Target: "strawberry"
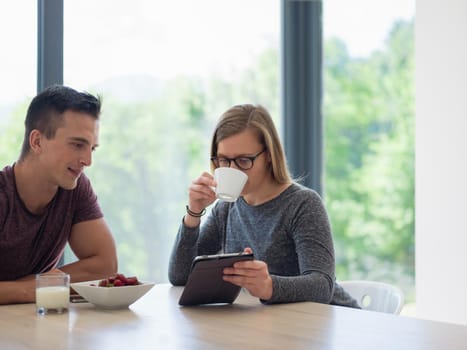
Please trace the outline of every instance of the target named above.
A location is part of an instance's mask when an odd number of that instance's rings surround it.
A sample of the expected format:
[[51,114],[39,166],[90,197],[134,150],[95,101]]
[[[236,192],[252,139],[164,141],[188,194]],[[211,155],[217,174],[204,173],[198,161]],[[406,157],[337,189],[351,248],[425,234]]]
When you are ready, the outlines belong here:
[[117,287],[126,285],[119,279],[115,279],[113,285],[113,286]]
[[124,274],[118,273],[120,274],[117,274],[115,278],[118,279],[124,283],[122,284],[127,284],[127,279]]
[[123,274],[122,273],[118,273],[112,276],[111,276],[106,279],[100,280],[98,286],[103,287],[116,287],[129,285],[136,285],[141,284],[136,276],[127,277]]
[[135,285],[139,284],[139,282],[136,276],[130,276],[132,277],[127,277],[127,285]]
[[105,280],[101,280],[98,285],[101,287],[105,287],[109,284],[107,279],[103,279]]

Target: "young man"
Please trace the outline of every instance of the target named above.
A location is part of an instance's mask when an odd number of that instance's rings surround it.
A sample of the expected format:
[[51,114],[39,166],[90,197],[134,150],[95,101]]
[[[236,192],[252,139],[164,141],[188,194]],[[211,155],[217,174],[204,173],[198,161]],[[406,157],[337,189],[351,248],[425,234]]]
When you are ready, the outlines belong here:
[[62,271],[70,274],[72,282],[103,278],[117,272],[117,260],[115,243],[104,218],[89,180],[84,174],[85,167],[90,166],[92,161],[92,153],[98,145],[98,132],[101,103],[99,99],[87,93],[79,92],[65,86],[53,86],[44,90],[33,99],[27,112],[25,123],[25,134],[21,153],[17,162],[0,170],[0,304],[35,302],[35,274],[56,269],[67,242],[79,261],[59,267]]

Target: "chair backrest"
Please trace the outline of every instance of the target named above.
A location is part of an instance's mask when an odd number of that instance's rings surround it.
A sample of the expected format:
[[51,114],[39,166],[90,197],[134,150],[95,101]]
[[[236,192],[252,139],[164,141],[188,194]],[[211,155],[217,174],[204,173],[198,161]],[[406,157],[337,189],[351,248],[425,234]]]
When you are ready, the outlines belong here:
[[394,314],[399,314],[404,304],[404,294],[398,287],[385,283],[373,281],[360,281],[356,280],[354,281],[344,281],[338,282],[358,303],[362,309]]

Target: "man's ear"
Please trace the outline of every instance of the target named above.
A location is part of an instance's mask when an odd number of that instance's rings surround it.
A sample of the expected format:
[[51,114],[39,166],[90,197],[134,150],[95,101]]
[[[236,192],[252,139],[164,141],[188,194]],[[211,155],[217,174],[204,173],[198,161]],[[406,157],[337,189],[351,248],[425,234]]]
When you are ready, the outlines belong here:
[[36,129],[35,129],[30,132],[29,139],[30,149],[35,153],[40,153],[41,151],[41,147],[42,135],[40,131]]

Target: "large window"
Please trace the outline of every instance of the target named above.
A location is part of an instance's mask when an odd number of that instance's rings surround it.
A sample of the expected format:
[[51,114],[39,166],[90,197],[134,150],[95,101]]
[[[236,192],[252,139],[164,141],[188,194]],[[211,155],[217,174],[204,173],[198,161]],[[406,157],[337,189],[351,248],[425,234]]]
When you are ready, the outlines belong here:
[[117,240],[120,270],[125,273],[136,274],[145,280],[167,281],[167,266],[173,240],[185,211],[188,186],[193,179],[209,169],[209,142],[217,117],[231,105],[246,102],[262,104],[268,108],[279,124],[279,61],[278,56],[280,40],[279,2],[267,0],[247,0],[231,2],[212,0],[186,1],[99,1],[87,0],[64,3],[64,84],[102,94],[104,103],[100,135],[100,146],[94,157],[94,165],[86,172],[91,178],[107,220]]
[[324,0],[323,28],[325,40],[324,55],[324,93],[325,191],[326,204],[330,215],[336,243],[337,275],[339,279],[371,279],[393,283],[404,289],[408,301],[414,301],[414,53],[414,0],[386,1],[356,0],[349,2],[341,0]]
[[[208,147],[214,123],[221,113],[233,104],[249,102],[262,104],[269,109],[281,131],[280,100],[280,0],[199,1],[109,0],[64,2],[64,83],[78,89],[101,94],[104,100],[99,149],[94,155],[94,165],[86,172],[91,178],[107,220],[116,238],[121,272],[160,282],[166,281],[167,265],[173,239],[184,213],[189,183],[203,171],[209,169]],[[376,279],[400,285],[412,301],[414,288],[413,105],[414,0],[324,0],[323,5],[324,58],[323,62],[324,174],[324,197],[334,231],[338,279]],[[9,164],[17,158],[22,141],[25,110],[36,88],[36,6],[13,3],[0,12],[0,31],[3,53],[0,58],[0,163]],[[67,261],[75,258],[67,250]]]

